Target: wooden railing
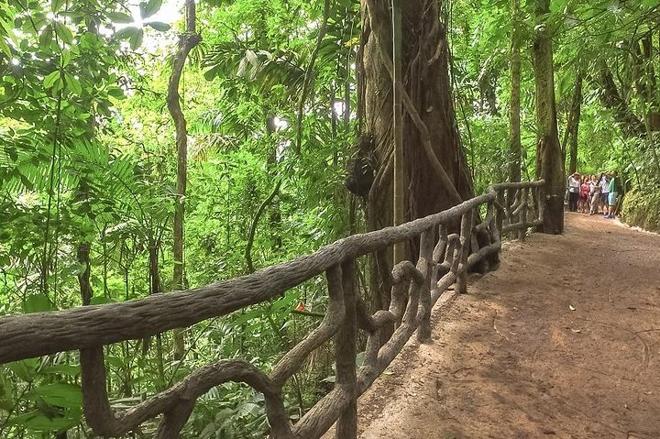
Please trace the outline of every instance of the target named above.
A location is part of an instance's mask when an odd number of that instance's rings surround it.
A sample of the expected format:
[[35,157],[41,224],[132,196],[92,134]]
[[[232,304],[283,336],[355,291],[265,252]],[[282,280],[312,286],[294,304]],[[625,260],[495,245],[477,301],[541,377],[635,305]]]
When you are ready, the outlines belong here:
[[[336,438],[355,439],[357,430],[357,399],[386,368],[416,331],[418,340],[425,341],[431,337],[430,310],[442,294],[455,283],[458,293],[467,293],[466,275],[472,266],[497,256],[501,248],[501,235],[509,233],[522,239],[528,228],[543,224],[543,181],[495,184],[485,193],[439,213],[398,226],[348,237],[322,248],[313,254],[242,277],[194,289],[121,303],[80,307],[62,311],[4,317],[0,319],[0,363],[72,350],[80,350],[84,413],[88,424],[97,435],[107,437],[121,436],[135,429],[141,424],[162,414],[157,438],[177,438],[190,415],[198,398],[217,385],[231,381],[245,383],[264,395],[267,415],[273,438],[318,438],[336,424]],[[107,393],[103,345],[142,338],[176,328],[187,327],[209,318],[225,315],[245,307],[272,299],[324,272],[328,290],[327,311],[319,326],[280,359],[268,374],[247,362],[239,360],[223,360],[196,370],[180,382],[124,412],[118,413],[111,408]],[[325,343],[335,339],[336,380],[334,388],[311,408],[298,422],[292,425],[285,411],[282,395],[283,385],[302,367],[308,355]],[[419,253],[416,262],[404,261],[394,266],[392,273],[391,303],[388,309],[370,314],[357,291],[355,259],[368,254],[385,250],[399,242],[416,240]],[[359,331],[367,334],[364,364],[357,370],[356,361]],[[384,333],[392,335],[383,343]]]

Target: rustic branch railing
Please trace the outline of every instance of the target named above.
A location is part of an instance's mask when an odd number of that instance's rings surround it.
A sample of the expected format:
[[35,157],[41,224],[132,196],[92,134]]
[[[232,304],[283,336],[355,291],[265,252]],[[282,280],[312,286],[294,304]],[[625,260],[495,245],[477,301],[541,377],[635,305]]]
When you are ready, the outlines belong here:
[[[487,192],[442,212],[398,226],[348,237],[322,248],[313,254],[242,277],[199,288],[122,303],[82,307],[61,311],[4,317],[0,319],[0,363],[71,350],[80,350],[84,412],[89,425],[98,436],[109,437],[119,436],[134,430],[141,424],[162,414],[157,438],[178,438],[199,397],[215,386],[230,381],[245,383],[264,395],[272,438],[318,438],[336,424],[336,437],[346,439],[355,438],[357,433],[357,399],[387,367],[415,332],[419,341],[427,341],[431,337],[430,310],[443,293],[454,283],[458,293],[467,293],[467,273],[469,269],[500,252],[502,235],[509,233],[523,239],[527,229],[542,224],[543,181],[494,184]],[[219,361],[197,370],[172,387],[121,413],[115,413],[108,402],[103,345],[142,338],[176,328],[187,327],[209,318],[223,316],[247,306],[267,301],[324,272],[327,279],[329,306],[320,325],[281,358],[268,375],[249,363],[237,360]],[[284,408],[282,389],[288,379],[302,367],[309,354],[334,337],[336,373],[335,387],[303,416],[295,425],[291,424]],[[404,261],[393,267],[390,309],[370,314],[358,293],[356,277],[356,258],[389,248],[397,242],[418,239],[419,254],[416,263]],[[367,333],[364,365],[357,371],[356,362],[359,330]],[[388,341],[382,343],[383,329],[396,327]],[[448,232],[460,220],[459,233]],[[485,215],[480,223],[481,209],[485,204]]]

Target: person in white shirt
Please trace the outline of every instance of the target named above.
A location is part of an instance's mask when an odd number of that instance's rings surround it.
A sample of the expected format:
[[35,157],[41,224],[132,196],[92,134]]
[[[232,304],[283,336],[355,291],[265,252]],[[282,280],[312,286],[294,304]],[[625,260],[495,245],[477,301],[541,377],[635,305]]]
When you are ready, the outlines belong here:
[[598,211],[601,199],[601,188],[598,182],[596,175],[592,175],[590,185],[590,197],[591,201],[590,212],[591,216],[599,212]]
[[573,173],[569,178],[568,184],[569,188],[569,209],[572,213],[577,211],[577,206],[579,197],[580,181],[580,175],[577,173]]
[[600,202],[603,207],[603,214],[607,216],[609,213],[608,203],[609,189],[609,180],[607,174],[602,173],[599,180],[599,184],[601,188],[601,198]]

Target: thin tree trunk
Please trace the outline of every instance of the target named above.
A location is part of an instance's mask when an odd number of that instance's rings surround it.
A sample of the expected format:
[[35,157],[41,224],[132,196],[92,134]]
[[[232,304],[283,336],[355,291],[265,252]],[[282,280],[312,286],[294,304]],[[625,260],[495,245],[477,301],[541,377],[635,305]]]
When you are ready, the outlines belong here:
[[512,82],[510,110],[510,157],[509,180],[515,182],[520,181],[521,177],[521,123],[520,118],[521,96],[521,65],[520,42],[520,33],[518,29],[520,25],[519,17],[520,11],[520,0],[512,0],[512,28],[513,26],[511,45],[511,82]]
[[77,261],[83,267],[82,271],[78,274],[78,279],[83,306],[89,305],[93,296],[93,293],[90,281],[90,273],[91,269],[90,258],[90,243],[82,243],[78,245],[77,254]]
[[[282,247],[282,235],[281,224],[282,222],[280,206],[277,196],[272,202],[269,215],[269,221],[271,229],[270,232],[272,239],[272,251],[279,251]],[[267,167],[271,178],[275,179],[277,175],[277,151],[278,147],[275,136],[276,131],[275,118],[272,114],[266,117],[266,129],[270,144],[271,152],[267,160]]]
[[549,28],[550,24],[543,21],[549,12],[549,0],[536,0],[536,12],[537,22],[533,51],[536,92],[537,144],[536,170],[537,177],[545,180],[545,202],[543,206],[543,224],[540,229],[545,233],[558,234],[563,233],[564,223],[563,207],[564,193],[564,177],[561,148],[558,135],[554,86],[554,77],[552,33]]
[[582,98],[582,82],[583,74],[581,70],[577,73],[571,106],[567,123],[564,146],[563,150],[568,150],[569,156],[569,163],[568,174],[574,174],[577,170],[578,138],[578,132],[580,119]]
[[296,124],[296,140],[294,145],[294,149],[297,154],[301,154],[302,144],[302,127],[304,112],[304,107],[311,84],[313,76],[315,63],[324,38],[327,31],[327,25],[330,12],[330,0],[325,0],[324,5],[324,14],[317,38],[316,44],[310,58],[310,61],[303,80],[303,86],[298,104]]
[[[393,225],[399,225],[405,223],[405,168],[403,148],[403,135],[404,129],[403,122],[401,90],[402,80],[402,11],[401,0],[392,0],[392,30],[393,76],[392,80],[393,98],[393,129],[394,133],[393,140],[394,155],[393,202]],[[397,264],[405,259],[405,242],[401,242],[394,245],[393,263]]]
[[[149,254],[149,269],[150,295],[161,293],[160,269],[158,260],[160,245],[160,238],[150,238],[148,250]],[[160,389],[165,385],[164,365],[164,361],[162,345],[162,334],[156,334],[156,354],[157,368],[159,376],[158,388]],[[142,355],[146,357],[149,351],[151,339],[150,337],[143,338]]]
[[[194,0],[186,0],[185,4],[186,24],[185,32],[179,35],[177,50],[173,59],[173,67],[168,86],[167,103],[168,109],[175,124],[176,134],[177,160],[177,172],[176,195],[173,234],[174,243],[173,248],[174,265],[173,288],[179,290],[185,289],[184,270],[184,226],[185,202],[187,179],[187,131],[186,120],[181,108],[179,90],[179,86],[186,60],[191,50],[201,41],[201,37],[196,32],[196,12]],[[181,359],[185,351],[183,332],[175,329],[174,334],[175,342],[174,355],[175,359]]]
[[[520,19],[520,0],[512,0],[511,4],[512,24],[511,49],[511,64],[510,68],[511,76],[511,97],[509,118],[510,118],[509,170],[509,181],[516,182],[521,180],[522,145],[521,144],[521,121],[520,117],[521,99],[521,70],[520,37],[519,27],[521,26]],[[512,191],[508,191],[507,203],[510,203],[514,195]]]
[[613,77],[610,69],[606,63],[602,62],[600,68],[600,83],[601,89],[600,100],[605,107],[613,112],[614,118],[621,126],[624,132],[628,135],[640,137],[644,135],[646,131],[644,124],[632,111],[625,100],[621,96]]

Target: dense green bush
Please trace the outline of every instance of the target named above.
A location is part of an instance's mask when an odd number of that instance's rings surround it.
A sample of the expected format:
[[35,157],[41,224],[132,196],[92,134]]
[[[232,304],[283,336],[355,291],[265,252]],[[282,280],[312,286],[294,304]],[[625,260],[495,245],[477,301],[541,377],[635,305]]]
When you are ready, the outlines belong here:
[[638,226],[649,231],[660,232],[660,193],[656,190],[644,190],[634,189],[626,195],[621,216],[623,221],[632,226]]

